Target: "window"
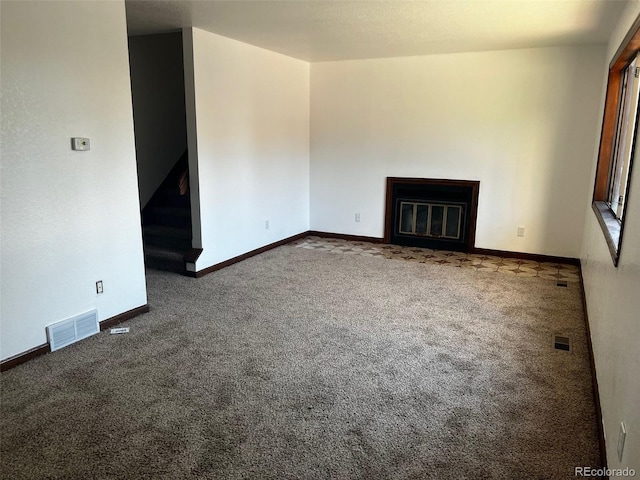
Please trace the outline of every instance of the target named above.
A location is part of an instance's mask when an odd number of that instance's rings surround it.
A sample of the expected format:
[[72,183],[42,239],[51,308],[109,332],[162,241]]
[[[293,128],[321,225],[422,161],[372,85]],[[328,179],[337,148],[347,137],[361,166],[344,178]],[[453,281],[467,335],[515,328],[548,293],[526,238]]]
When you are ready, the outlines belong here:
[[628,180],[628,176],[635,140],[638,100],[638,78],[640,71],[636,66],[637,55],[624,71],[622,80],[620,105],[616,130],[616,144],[609,174],[609,187],[607,203],[617,219],[622,221],[624,214],[624,209]]
[[640,16],[623,42],[610,66],[606,97],[605,108],[593,200],[593,208],[605,235],[614,264],[617,265],[622,241],[625,208],[629,189],[629,183],[634,154],[638,120],[638,108],[640,84]]

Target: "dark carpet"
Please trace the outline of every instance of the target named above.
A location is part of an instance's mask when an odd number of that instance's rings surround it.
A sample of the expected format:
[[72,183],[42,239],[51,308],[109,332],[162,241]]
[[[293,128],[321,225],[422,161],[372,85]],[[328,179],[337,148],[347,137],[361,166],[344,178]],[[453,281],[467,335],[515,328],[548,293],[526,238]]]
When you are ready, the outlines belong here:
[[[1,376],[1,476],[7,479],[145,479],[572,479],[575,466],[599,467],[596,423],[579,283],[558,288],[552,280],[481,273],[465,269],[314,251],[284,246],[196,280],[150,269],[147,276],[151,312],[127,322],[130,334],[109,336],[108,331],[10,370]],[[572,336],[572,353],[552,349],[553,333]]]

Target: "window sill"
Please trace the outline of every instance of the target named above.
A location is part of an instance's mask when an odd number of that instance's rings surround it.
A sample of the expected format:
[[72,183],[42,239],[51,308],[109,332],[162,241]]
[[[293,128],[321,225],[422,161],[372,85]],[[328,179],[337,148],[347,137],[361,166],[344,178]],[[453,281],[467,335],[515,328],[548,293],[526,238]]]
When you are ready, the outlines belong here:
[[621,228],[621,223],[615,216],[606,203],[601,201],[594,201],[592,204],[592,208],[595,213],[604,234],[613,262],[616,267],[618,263]]

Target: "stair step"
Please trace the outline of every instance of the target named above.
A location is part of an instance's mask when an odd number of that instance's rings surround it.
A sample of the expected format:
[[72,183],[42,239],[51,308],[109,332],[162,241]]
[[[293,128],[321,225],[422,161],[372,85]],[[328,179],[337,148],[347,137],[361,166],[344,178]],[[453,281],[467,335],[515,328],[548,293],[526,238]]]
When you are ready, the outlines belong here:
[[145,264],[148,268],[179,273],[185,273],[185,265],[184,252],[177,251],[170,249],[145,245],[144,251],[145,253]]
[[188,192],[184,195],[180,195],[178,187],[173,187],[165,190],[162,198],[162,202],[164,205],[178,207],[190,207],[190,193]]
[[160,247],[164,247],[169,250],[184,251],[191,249],[191,244],[192,236],[191,229],[152,224],[153,225],[143,225],[143,237],[145,245]]
[[192,236],[191,229],[167,226],[158,224],[152,224],[148,225],[143,225],[143,235],[162,236],[183,239],[187,239],[191,240]]
[[191,217],[191,212],[189,208],[182,207],[162,206],[153,208],[153,211],[164,214],[168,215],[186,217]]
[[163,206],[152,208],[148,214],[148,218],[152,219],[153,223],[165,226],[174,227],[182,227],[191,230],[191,211],[189,207]]
[[168,248],[170,247],[165,247],[150,245],[144,245],[144,251],[145,255],[156,256],[158,257],[169,258],[177,260],[184,260],[184,257],[187,250]]

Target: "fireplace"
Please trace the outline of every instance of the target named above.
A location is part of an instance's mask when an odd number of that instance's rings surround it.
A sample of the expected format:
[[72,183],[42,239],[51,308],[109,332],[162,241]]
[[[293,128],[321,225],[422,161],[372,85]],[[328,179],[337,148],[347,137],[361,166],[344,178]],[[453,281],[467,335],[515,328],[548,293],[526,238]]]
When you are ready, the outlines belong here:
[[385,243],[448,250],[468,252],[474,248],[479,185],[479,181],[407,178],[387,177],[385,229]]

